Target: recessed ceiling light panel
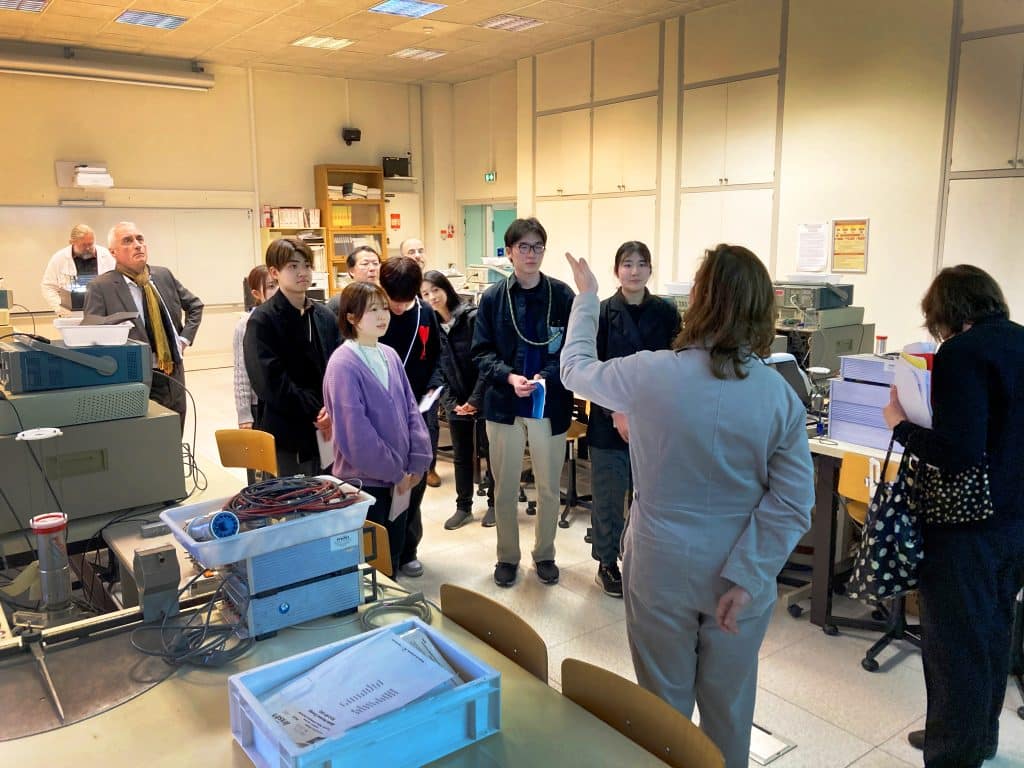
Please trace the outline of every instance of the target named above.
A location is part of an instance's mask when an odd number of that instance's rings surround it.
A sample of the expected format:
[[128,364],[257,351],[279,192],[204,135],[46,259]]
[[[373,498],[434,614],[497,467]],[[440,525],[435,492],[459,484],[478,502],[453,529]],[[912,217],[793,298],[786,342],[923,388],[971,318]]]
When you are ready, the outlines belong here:
[[395,15],[411,18],[420,18],[429,14],[445,8],[445,4],[426,2],[419,0],[387,0],[370,8],[370,12]]
[[330,37],[316,36],[306,36],[291,43],[291,45],[305,47],[332,50],[338,50],[353,44],[355,41],[348,39],[342,39]]
[[127,10],[114,20],[118,23],[129,24],[161,29],[168,30],[176,29],[186,22],[187,18],[173,15],[154,12]]
[[0,9],[39,13],[46,7],[48,0],[0,0]]
[[502,14],[480,22],[476,26],[487,29],[491,29],[514,32],[520,32],[537,27],[545,23],[543,20],[511,14]]
[[389,55],[393,57],[409,60],[422,61],[429,61],[446,55],[445,51],[415,48],[405,48]]

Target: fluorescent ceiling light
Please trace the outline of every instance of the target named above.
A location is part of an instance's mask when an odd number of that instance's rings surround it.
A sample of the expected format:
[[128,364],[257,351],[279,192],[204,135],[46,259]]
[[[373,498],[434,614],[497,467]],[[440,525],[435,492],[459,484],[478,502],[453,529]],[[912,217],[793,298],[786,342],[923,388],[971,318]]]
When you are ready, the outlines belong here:
[[27,12],[41,12],[46,6],[49,0],[0,0],[0,9],[7,10],[15,10]]
[[118,23],[129,24],[169,30],[177,29],[188,20],[184,17],[154,12],[127,10],[114,20]]
[[439,3],[425,2],[418,0],[387,0],[369,9],[370,12],[395,15],[411,18],[420,18],[436,11],[443,9],[447,6]]
[[353,44],[355,41],[348,39],[341,39],[332,37],[318,36],[307,36],[290,43],[294,46],[333,50],[338,50]]
[[511,14],[501,14],[480,22],[476,26],[487,29],[491,29],[514,32],[519,32],[534,28],[545,23],[543,20]]
[[393,57],[409,60],[420,61],[429,61],[446,55],[445,51],[415,48],[405,48],[389,55]]

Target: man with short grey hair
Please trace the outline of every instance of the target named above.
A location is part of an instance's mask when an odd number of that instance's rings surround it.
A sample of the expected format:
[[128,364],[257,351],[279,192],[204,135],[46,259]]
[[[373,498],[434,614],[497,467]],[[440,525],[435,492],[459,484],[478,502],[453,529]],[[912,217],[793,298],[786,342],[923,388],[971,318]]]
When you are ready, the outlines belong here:
[[60,288],[68,289],[84,278],[88,278],[113,270],[115,266],[115,260],[107,248],[95,245],[95,233],[87,224],[81,223],[72,228],[69,239],[69,244],[52,255],[45,269],[40,286],[42,294],[50,309],[59,316],[65,316],[71,313],[72,309],[61,304]]
[[86,315],[107,316],[123,312],[136,312],[129,337],[148,344],[152,348],[153,372],[150,399],[178,413],[184,429],[186,406],[183,359],[184,350],[192,344],[201,321],[204,307],[203,302],[183,286],[167,268],[148,265],[148,247],[143,234],[133,222],[120,222],[111,229],[108,238],[116,265],[115,270],[104,274],[91,281],[87,290],[84,311]]
[[417,238],[407,238],[401,242],[399,247],[400,255],[412,258],[419,264],[421,270],[425,271],[426,267],[425,246],[422,240]]

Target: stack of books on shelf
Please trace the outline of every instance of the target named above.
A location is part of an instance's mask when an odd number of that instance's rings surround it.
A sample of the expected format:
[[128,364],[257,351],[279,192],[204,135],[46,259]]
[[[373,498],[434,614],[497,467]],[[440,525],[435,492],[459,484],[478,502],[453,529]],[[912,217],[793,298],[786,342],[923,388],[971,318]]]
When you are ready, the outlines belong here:
[[367,185],[362,184],[355,182],[348,182],[342,185],[344,199],[366,199],[368,196],[368,189]]
[[320,209],[306,209],[296,206],[283,206],[270,208],[271,217],[270,226],[276,228],[287,228],[320,227]]
[[382,199],[382,190],[378,188],[371,187],[367,187],[366,194],[366,199]]
[[340,200],[344,199],[344,190],[343,185],[328,185],[327,190],[329,200]]

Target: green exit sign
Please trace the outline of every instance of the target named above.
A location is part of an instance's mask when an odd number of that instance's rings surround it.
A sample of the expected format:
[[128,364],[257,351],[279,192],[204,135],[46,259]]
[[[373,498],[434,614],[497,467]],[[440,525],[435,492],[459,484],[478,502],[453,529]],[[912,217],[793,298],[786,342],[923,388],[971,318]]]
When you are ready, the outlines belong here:
[[484,177],[484,181],[487,183],[494,183],[496,180],[496,172],[492,171],[488,171],[490,172],[485,172]]

